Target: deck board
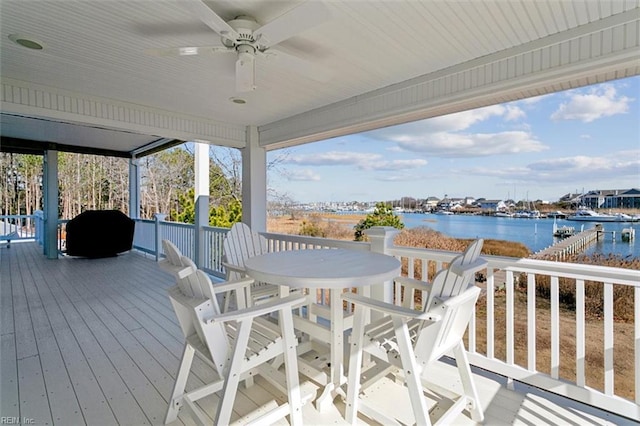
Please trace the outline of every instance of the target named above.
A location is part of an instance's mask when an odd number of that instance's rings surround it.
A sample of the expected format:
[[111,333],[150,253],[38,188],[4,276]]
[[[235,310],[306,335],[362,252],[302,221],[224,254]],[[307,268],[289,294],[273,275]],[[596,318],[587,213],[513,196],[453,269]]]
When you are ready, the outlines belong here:
[[14,418],[19,417],[19,405],[18,382],[17,374],[18,372],[15,345],[15,337],[13,333],[1,334],[0,349],[0,412],[5,416]]
[[[38,244],[21,242],[0,248],[0,292],[2,312],[0,367],[0,408],[3,416],[32,418],[36,424],[80,425],[162,424],[183,348],[183,337],[167,295],[173,279],[160,270],[151,258],[135,253],[129,253],[110,259],[45,259]],[[522,385],[516,387],[518,392],[507,390],[504,379],[474,370],[485,413],[485,425],[582,424],[604,425],[631,423],[612,414],[543,393]],[[274,399],[282,401],[284,397],[261,377],[257,377],[254,386],[247,389],[241,384],[232,419],[236,423],[255,417]],[[390,412],[407,411],[406,389],[392,382],[367,395],[372,402]],[[337,400],[336,406],[321,414],[309,403],[303,408],[305,424],[345,424],[341,414],[345,404]],[[196,357],[186,388],[193,389],[216,379],[216,374],[208,364]],[[198,403],[211,419],[219,400],[215,394]],[[443,364],[439,380],[458,386],[451,371],[454,367]],[[175,424],[195,424],[184,409]],[[474,424],[466,414],[456,420],[460,425]],[[360,424],[369,424],[368,419],[362,418]]]

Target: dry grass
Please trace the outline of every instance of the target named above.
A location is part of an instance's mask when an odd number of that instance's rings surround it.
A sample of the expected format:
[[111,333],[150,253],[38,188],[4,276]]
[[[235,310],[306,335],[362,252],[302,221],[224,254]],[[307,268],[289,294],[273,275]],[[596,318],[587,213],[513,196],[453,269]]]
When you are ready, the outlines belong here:
[[267,229],[269,232],[298,235],[312,235],[308,233],[304,233],[305,229],[310,232],[310,227],[316,228],[313,232],[318,234],[313,236],[322,236],[326,238],[345,240],[354,240],[354,234],[353,227],[357,222],[365,217],[364,215],[345,215],[325,214],[311,213],[309,214],[300,214],[293,216],[270,216],[267,220]]
[[[615,322],[614,327],[615,352],[613,351],[615,376],[615,394],[630,400],[634,400],[634,354],[633,323]],[[586,385],[604,392],[604,329],[602,320],[593,318],[585,321],[585,363]],[[551,374],[551,318],[549,300],[538,296],[536,300],[535,331],[536,342],[535,346],[536,362],[535,369],[541,373]],[[559,339],[561,364],[559,370],[559,378],[570,381],[576,381],[576,320],[575,311],[561,308]],[[523,290],[516,290],[515,295],[513,319],[514,329],[514,363],[527,368],[528,342],[527,296]],[[506,299],[504,291],[497,291],[494,297],[494,357],[506,361]],[[477,342],[476,351],[486,355],[487,345],[486,295],[482,295],[478,303],[476,311]]]

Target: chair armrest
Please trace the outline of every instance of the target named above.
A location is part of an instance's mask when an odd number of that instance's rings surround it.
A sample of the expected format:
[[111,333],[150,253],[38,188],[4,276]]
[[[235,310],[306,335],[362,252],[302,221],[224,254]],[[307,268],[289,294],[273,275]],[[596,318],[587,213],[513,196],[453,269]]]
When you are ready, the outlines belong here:
[[250,278],[244,278],[242,279],[229,281],[218,284],[213,284],[212,287],[215,294],[236,290],[249,286],[254,283],[254,279]]
[[343,293],[342,298],[347,301],[354,304],[364,306],[379,312],[394,316],[399,316],[413,319],[435,321],[441,320],[441,316],[433,313],[427,313],[395,305],[353,293]]
[[231,270],[231,271],[243,274],[246,274],[246,270],[243,266],[232,264],[226,262],[222,262],[222,264],[227,270]]
[[411,278],[401,276],[394,278],[394,282],[402,285],[402,286],[411,288],[416,290],[430,292],[432,289],[432,283],[427,282]]
[[169,260],[165,258],[158,262],[159,267],[165,271],[174,275],[177,279],[182,279],[195,272],[196,270],[190,266],[185,266],[187,267],[173,265]]
[[205,319],[206,323],[237,321],[249,318],[253,318],[261,316],[284,309],[292,309],[308,303],[308,297],[299,295],[291,295],[284,298],[274,298],[274,300],[248,308],[234,311],[218,315]]
[[453,264],[450,266],[450,270],[457,275],[461,275],[473,273],[485,269],[488,262],[481,258],[477,258],[475,261],[465,265]]

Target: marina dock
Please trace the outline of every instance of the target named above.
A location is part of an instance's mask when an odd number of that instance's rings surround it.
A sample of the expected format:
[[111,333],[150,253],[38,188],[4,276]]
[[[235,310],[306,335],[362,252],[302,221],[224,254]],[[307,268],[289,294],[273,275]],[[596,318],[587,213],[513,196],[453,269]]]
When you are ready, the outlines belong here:
[[552,258],[555,260],[561,260],[570,255],[581,253],[594,243],[605,236],[606,232],[601,224],[596,224],[594,228],[584,230],[574,235],[562,240],[557,243],[534,254],[529,258],[538,259],[545,259]]

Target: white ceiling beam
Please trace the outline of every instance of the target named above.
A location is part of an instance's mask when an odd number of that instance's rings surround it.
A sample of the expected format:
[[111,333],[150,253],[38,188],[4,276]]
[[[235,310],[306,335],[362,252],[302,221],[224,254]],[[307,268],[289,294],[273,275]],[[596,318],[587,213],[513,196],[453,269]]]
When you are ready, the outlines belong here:
[[134,104],[67,91],[7,78],[3,78],[0,94],[0,109],[3,113],[28,117],[45,117],[53,122],[57,120],[62,122],[79,123],[145,135],[155,135],[159,137],[186,140],[200,140],[219,145],[240,148],[245,146],[246,126],[227,123]]

